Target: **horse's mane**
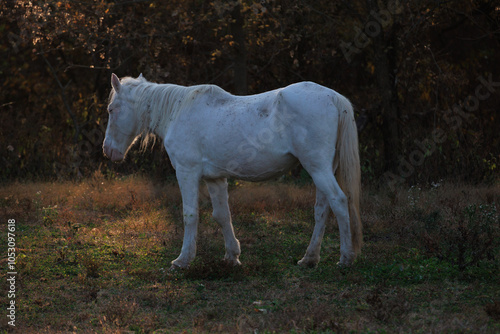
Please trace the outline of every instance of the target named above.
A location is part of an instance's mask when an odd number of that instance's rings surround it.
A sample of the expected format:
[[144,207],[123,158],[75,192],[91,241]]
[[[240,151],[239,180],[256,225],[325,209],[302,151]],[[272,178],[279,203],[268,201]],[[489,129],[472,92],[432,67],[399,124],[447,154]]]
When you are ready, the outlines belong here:
[[[213,85],[182,86],[173,84],[160,84],[149,82],[141,76],[138,78],[126,77],[121,80],[122,85],[131,88],[130,93],[130,102],[132,102],[134,111],[138,113],[141,124],[142,141],[141,146],[144,150],[150,141],[158,131],[163,132],[167,130],[173,120],[175,120],[180,114],[188,111],[198,96],[220,94],[229,94],[220,87]],[[110,103],[114,97],[115,93],[114,88],[110,95]]]

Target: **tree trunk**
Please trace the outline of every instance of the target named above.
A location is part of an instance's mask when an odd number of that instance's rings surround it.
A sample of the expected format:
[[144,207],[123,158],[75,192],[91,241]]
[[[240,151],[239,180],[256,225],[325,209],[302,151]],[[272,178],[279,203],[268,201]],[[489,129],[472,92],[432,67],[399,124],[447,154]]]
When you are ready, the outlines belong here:
[[[393,57],[389,55],[395,51],[394,30],[394,17],[387,30],[390,31],[391,36],[388,39],[382,27],[379,33],[373,36],[374,64],[374,72],[376,80],[380,93],[383,124],[382,129],[384,144],[384,150],[385,166],[386,170],[394,170],[396,169],[400,152],[398,105],[397,101],[398,97],[394,78],[395,72],[395,65]],[[369,10],[376,13],[380,12],[377,0],[367,0]]]
[[247,54],[245,44],[244,22],[244,18],[241,12],[241,4],[238,3],[234,8],[231,14],[232,20],[230,27],[233,37],[234,43],[234,56],[233,60],[234,80],[234,93],[238,95],[243,95],[247,94]]

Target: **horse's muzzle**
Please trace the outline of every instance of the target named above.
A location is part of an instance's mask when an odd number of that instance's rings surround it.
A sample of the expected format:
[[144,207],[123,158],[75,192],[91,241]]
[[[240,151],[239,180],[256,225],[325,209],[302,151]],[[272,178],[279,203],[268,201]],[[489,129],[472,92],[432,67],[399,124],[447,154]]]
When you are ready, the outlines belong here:
[[104,154],[108,157],[114,162],[121,161],[124,159],[124,155],[116,149],[112,148],[111,148],[108,146],[104,145],[103,148]]

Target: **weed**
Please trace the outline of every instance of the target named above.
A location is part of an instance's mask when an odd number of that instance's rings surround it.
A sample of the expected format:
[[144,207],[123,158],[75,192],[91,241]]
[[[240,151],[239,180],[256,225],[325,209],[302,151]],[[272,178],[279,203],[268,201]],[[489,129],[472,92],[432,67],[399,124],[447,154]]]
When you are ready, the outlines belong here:
[[86,276],[92,278],[97,278],[101,275],[99,273],[101,266],[101,262],[96,259],[93,256],[85,254],[86,255],[80,255],[78,260],[85,270]]
[[435,224],[426,224],[424,232],[421,240],[426,250],[432,255],[452,263],[458,267],[460,271],[465,271],[467,268],[480,265],[483,260],[494,260],[500,250],[500,217],[497,213],[496,206],[484,204],[478,205],[472,204],[457,212],[453,212],[452,218],[444,220],[437,219],[432,221]]
[[56,204],[55,206],[51,206],[45,207],[42,208],[42,215],[43,223],[46,227],[47,226],[53,225],[56,220],[58,216],[58,207]]
[[56,262],[64,262],[67,260],[69,252],[69,249],[67,245],[63,245],[65,246],[61,246],[57,249],[57,253]]
[[113,324],[119,327],[125,326],[131,324],[139,308],[139,306],[135,300],[119,295],[111,298],[107,301],[103,307],[103,321],[109,321]]

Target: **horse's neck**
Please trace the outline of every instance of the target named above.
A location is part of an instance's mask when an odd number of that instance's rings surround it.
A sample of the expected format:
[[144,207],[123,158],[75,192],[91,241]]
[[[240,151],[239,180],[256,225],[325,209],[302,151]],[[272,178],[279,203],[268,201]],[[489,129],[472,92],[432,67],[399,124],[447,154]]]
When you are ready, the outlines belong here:
[[223,90],[217,86],[209,85],[201,85],[188,87],[169,84],[151,84],[143,87],[141,97],[142,101],[138,101],[138,108],[142,109],[142,118],[145,125],[147,124],[147,133],[153,133],[161,138],[165,137],[173,121],[182,113],[189,111],[199,96],[208,95],[228,94]]
[[151,85],[145,88],[142,94],[139,108],[141,109],[141,116],[143,123],[144,131],[148,133],[152,133],[162,138],[165,137],[171,123],[178,115],[181,106],[187,92],[186,87],[168,84],[159,84],[157,85]]

